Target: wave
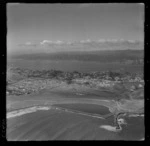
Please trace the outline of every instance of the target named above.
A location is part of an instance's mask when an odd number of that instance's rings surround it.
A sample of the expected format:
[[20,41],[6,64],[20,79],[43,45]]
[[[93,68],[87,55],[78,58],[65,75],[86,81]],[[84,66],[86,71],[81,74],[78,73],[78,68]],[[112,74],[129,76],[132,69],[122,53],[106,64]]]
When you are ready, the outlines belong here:
[[116,129],[118,128],[115,126],[105,125],[101,125],[100,128],[102,128],[106,130],[114,132],[117,132],[123,129],[120,127],[120,129]]
[[29,113],[36,112],[38,110],[48,110],[52,107],[35,106],[33,107],[32,107],[24,109],[14,111],[7,113],[7,119],[16,117]]
[[144,117],[144,114],[139,115],[141,114],[131,114],[127,117]]

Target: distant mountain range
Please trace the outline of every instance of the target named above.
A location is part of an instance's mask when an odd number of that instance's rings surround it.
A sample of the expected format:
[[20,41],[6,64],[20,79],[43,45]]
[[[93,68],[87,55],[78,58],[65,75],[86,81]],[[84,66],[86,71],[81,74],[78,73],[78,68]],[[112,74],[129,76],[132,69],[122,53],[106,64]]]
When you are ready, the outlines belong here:
[[144,51],[142,50],[117,50],[113,51],[108,50],[106,51],[102,50],[100,51],[73,51],[75,52],[69,51],[64,52],[46,53],[42,53],[28,54],[16,55],[12,55],[12,58],[16,59],[33,60],[65,60],[86,61],[90,61],[107,62],[127,62],[125,61],[134,62],[132,61],[138,62],[142,62],[142,61],[144,58]]
[[69,52],[80,51],[89,51],[112,50],[144,50],[144,43],[140,41],[126,40],[106,40],[92,41],[88,40],[84,41],[84,40],[76,42],[67,42],[57,41],[55,42],[47,40],[43,40],[43,41],[37,44],[34,44],[30,42],[28,42],[24,44],[20,44],[14,53],[15,54],[29,54],[34,53],[32,54],[39,53],[45,53],[62,52],[66,52],[71,51]]

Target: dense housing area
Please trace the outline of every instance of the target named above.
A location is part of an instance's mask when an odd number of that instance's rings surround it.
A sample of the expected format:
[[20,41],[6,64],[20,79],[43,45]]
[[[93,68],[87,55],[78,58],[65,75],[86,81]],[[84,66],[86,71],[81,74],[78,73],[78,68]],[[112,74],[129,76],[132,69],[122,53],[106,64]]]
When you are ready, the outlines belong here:
[[[76,85],[81,86],[98,89],[101,88],[113,89],[118,88],[122,88],[127,89],[131,91],[133,91],[140,88],[143,88],[144,83],[143,74],[141,73],[133,73],[117,71],[105,71],[101,72],[81,73],[76,71],[72,72],[66,72],[55,70],[45,70],[39,71],[26,69],[14,68],[10,68],[8,69],[7,88],[7,95],[16,95],[29,94],[34,93],[46,88],[48,89],[51,88],[58,86]],[[10,73],[11,77],[9,75]]]

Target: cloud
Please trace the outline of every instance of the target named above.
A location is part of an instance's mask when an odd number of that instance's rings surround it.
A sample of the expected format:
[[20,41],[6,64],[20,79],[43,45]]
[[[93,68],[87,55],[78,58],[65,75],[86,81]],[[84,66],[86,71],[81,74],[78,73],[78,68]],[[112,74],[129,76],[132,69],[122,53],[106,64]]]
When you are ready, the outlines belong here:
[[93,3],[82,3],[84,4],[79,4],[79,8],[85,8],[97,5]]
[[65,43],[69,45],[73,43],[69,41]]
[[99,39],[98,42],[103,42],[101,43],[106,42],[119,42],[121,40],[117,39]]
[[128,40],[129,43],[135,43],[137,41],[133,40]]
[[26,42],[26,45],[31,45],[31,42]]
[[91,42],[91,40],[89,39],[87,39],[86,42]]
[[81,40],[80,43],[84,43],[91,42],[91,40],[89,39],[85,40]]
[[52,41],[48,40],[43,40],[43,41],[39,43],[42,45],[49,43],[52,43]]
[[119,39],[100,39],[96,41],[100,43],[110,42],[117,43],[118,42],[122,42],[135,43],[138,41],[136,40],[126,40],[121,38]]
[[99,39],[98,42],[106,42],[106,40],[104,39]]
[[48,44],[63,44],[64,42],[59,40],[55,41],[47,40],[42,40],[44,41],[40,42],[41,45]]
[[62,41],[58,40],[55,42],[54,43],[58,44],[62,44],[64,42]]
[[21,5],[21,3],[8,3],[7,6],[16,6]]
[[30,42],[26,42],[25,44],[19,44],[19,46],[31,46],[35,47],[37,45]]

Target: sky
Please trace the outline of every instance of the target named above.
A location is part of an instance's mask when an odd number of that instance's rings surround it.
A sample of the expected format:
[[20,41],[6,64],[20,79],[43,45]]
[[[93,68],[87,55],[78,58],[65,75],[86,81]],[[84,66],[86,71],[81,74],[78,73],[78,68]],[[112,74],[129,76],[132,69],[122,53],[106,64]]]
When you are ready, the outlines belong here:
[[84,4],[30,4],[8,3],[7,6],[7,49],[10,50],[15,49],[21,44],[37,44],[46,40],[58,42],[65,41],[69,42],[85,40],[109,40],[113,39],[136,40],[144,41],[144,4],[122,4],[114,4],[109,3],[103,4],[90,3]]

